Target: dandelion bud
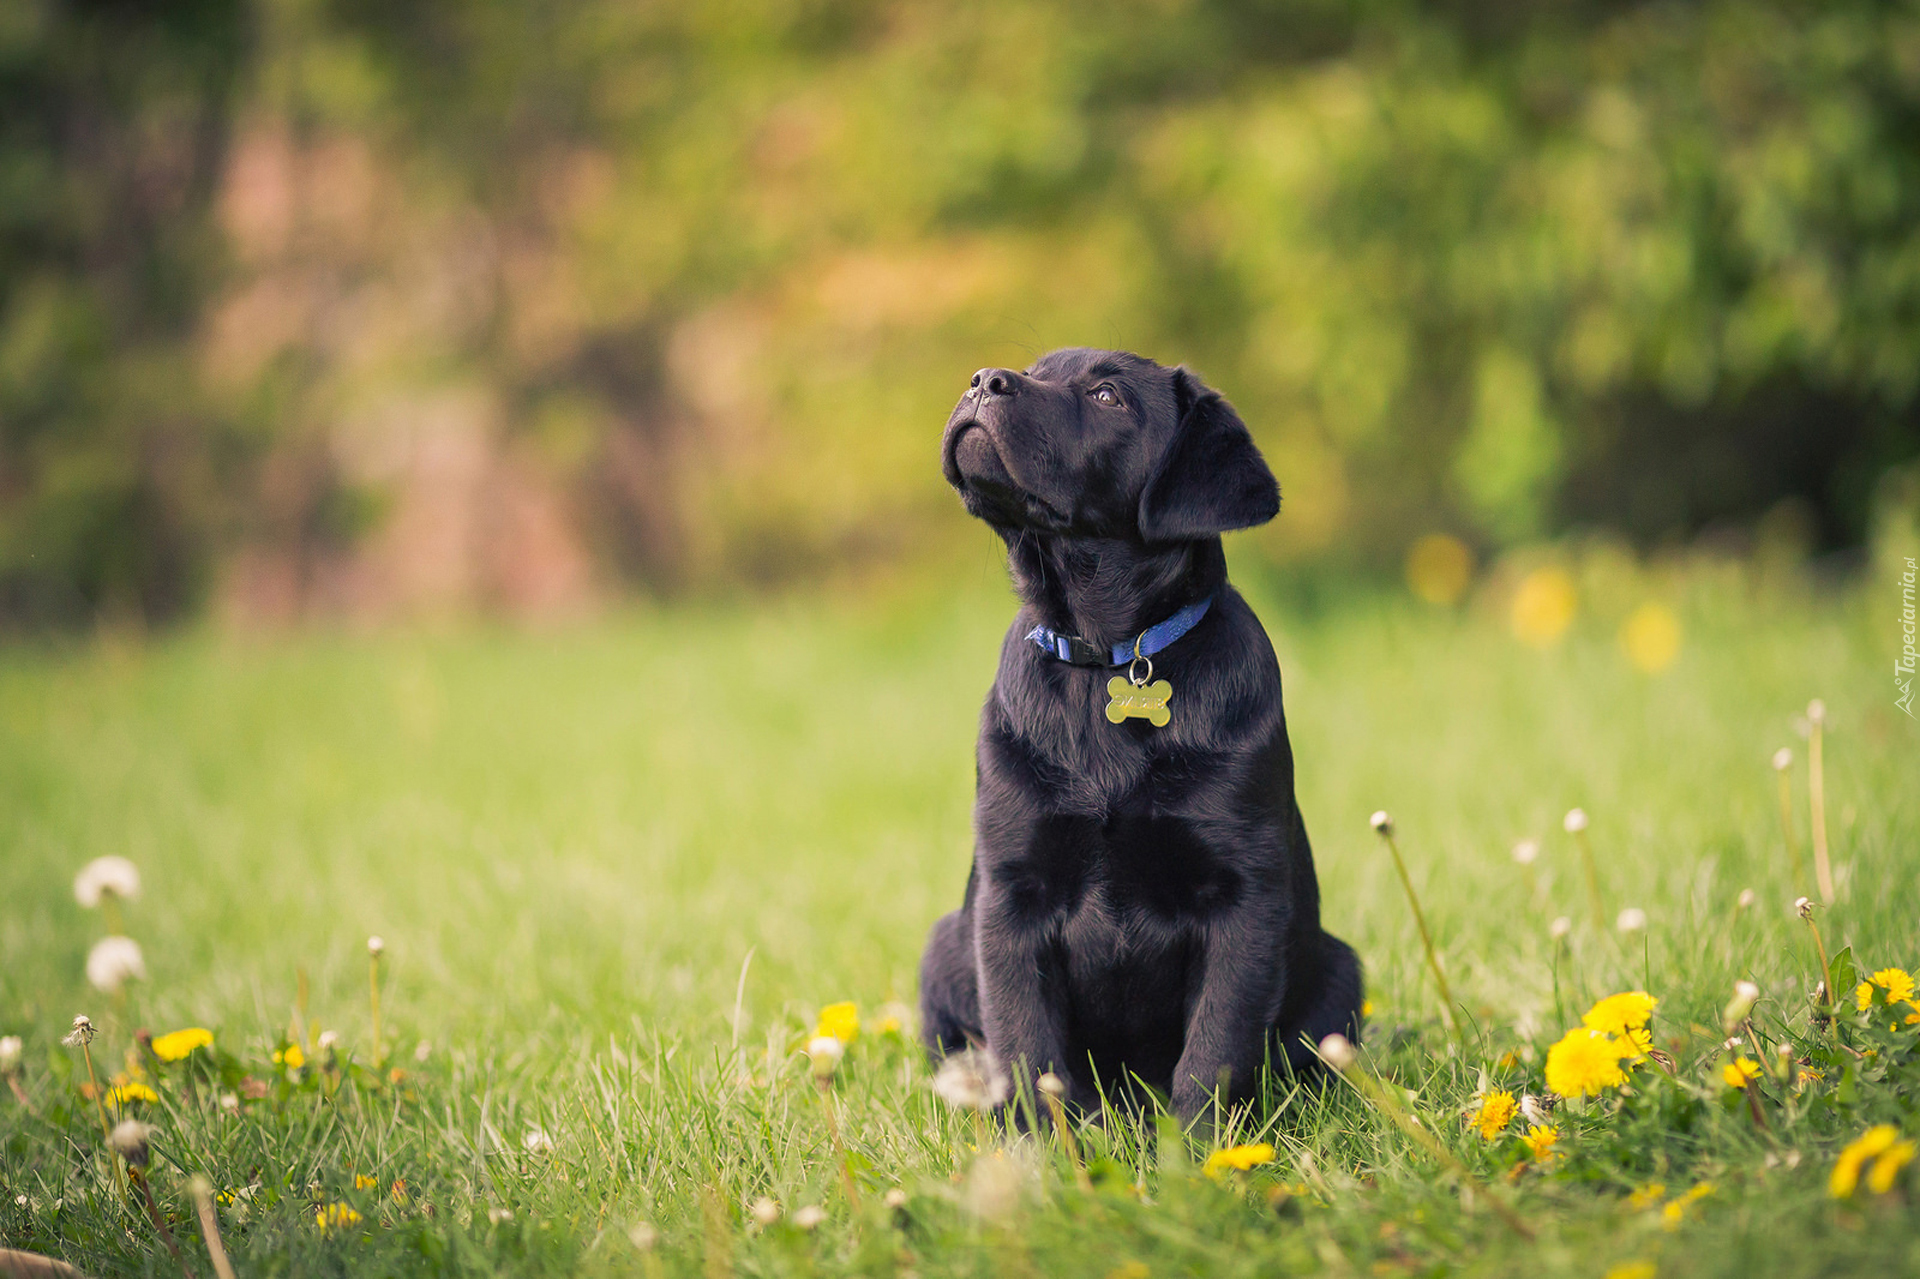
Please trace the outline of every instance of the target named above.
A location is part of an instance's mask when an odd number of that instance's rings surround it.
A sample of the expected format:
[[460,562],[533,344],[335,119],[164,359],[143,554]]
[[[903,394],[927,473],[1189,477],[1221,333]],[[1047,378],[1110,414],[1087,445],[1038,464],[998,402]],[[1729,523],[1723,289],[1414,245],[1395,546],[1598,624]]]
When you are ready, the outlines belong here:
[[887,1190],[883,1201],[886,1207],[896,1211],[904,1208],[908,1201],[907,1193],[901,1188],[895,1187]]
[[112,1129],[107,1138],[108,1147],[133,1167],[145,1167],[150,1160],[149,1143],[152,1131],[151,1126],[137,1120],[128,1119],[122,1121]]
[[1754,890],[1748,888],[1741,891],[1736,900],[1737,910],[1744,911],[1752,908],[1758,899]]
[[19,1071],[23,1052],[23,1042],[19,1036],[8,1035],[0,1038],[0,1076],[9,1076]]
[[1370,824],[1373,830],[1383,836],[1391,836],[1394,829],[1393,821],[1388,813],[1384,810],[1378,810],[1371,815]]
[[1649,923],[1646,913],[1642,908],[1630,907],[1620,911],[1616,921],[1616,930],[1622,933],[1644,931]]
[[73,1020],[71,1031],[62,1041],[63,1045],[70,1047],[88,1045],[93,1041],[97,1032],[89,1017],[85,1015],[77,1015]]
[[1572,922],[1570,917],[1564,915],[1555,918],[1549,925],[1549,934],[1551,939],[1555,941],[1562,941],[1569,936],[1572,930]]
[[1825,716],[1825,708],[1823,700],[1816,698],[1809,702],[1807,709],[1806,716],[1809,722],[1815,725],[1823,724]]
[[1343,1034],[1335,1033],[1322,1038],[1318,1047],[1320,1058],[1339,1073],[1351,1068],[1357,1059],[1357,1054],[1352,1043]]
[[1741,980],[1735,983],[1733,997],[1723,1010],[1723,1024],[1729,1032],[1746,1019],[1750,1014],[1760,994],[1758,986],[1751,981]]
[[817,1036],[809,1041],[805,1050],[810,1060],[815,1079],[823,1083],[833,1078],[845,1052],[845,1046],[838,1038],[831,1036]]
[[826,1215],[823,1208],[817,1205],[808,1205],[800,1208],[793,1215],[793,1223],[802,1230],[811,1231],[824,1222]]
[[146,975],[142,953],[138,943],[124,936],[108,936],[95,943],[87,956],[85,970],[89,982],[100,990],[109,992],[116,991],[129,979],[145,979]]
[[1054,1072],[1049,1071],[1040,1075],[1035,1082],[1040,1092],[1049,1097],[1061,1099],[1067,1095],[1067,1086],[1064,1080]]
[[636,1249],[642,1252],[650,1252],[658,1245],[659,1234],[655,1227],[648,1223],[642,1222],[631,1226],[627,1232],[629,1240]]
[[1772,767],[1779,772],[1786,772],[1791,768],[1793,760],[1793,751],[1788,747],[1780,747],[1772,757]]
[[1797,898],[1793,904],[1795,912],[1801,919],[1810,921],[1812,917],[1813,905],[1809,898],[1802,896]]
[[1581,832],[1587,829],[1589,822],[1588,816],[1583,809],[1576,807],[1568,811],[1563,820],[1563,827],[1566,832],[1572,834]]
[[1537,859],[1540,852],[1540,843],[1536,840],[1530,838],[1519,841],[1512,850],[1512,857],[1515,862],[1523,866],[1531,866]]
[[770,1197],[760,1196],[750,1206],[750,1214],[756,1223],[763,1227],[770,1227],[778,1221],[781,1213],[778,1203]]
[[382,957],[385,947],[384,939],[378,935],[368,937],[367,948],[370,958],[377,960]]

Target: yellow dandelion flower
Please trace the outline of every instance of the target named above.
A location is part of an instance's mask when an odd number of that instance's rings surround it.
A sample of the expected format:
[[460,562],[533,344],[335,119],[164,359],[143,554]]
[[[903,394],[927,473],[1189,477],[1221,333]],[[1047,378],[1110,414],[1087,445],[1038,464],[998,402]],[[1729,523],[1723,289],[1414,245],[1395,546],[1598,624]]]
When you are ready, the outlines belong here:
[[274,1052],[271,1059],[276,1063],[283,1065],[289,1069],[297,1070],[303,1067],[306,1062],[305,1053],[299,1044],[290,1044],[285,1049]]
[[361,1190],[371,1189],[378,1185],[377,1177],[364,1174],[356,1174],[354,1180],[355,1188]]
[[1920,1024],[1920,1004],[1910,1000],[1907,1003],[1908,1008],[1912,1010],[1907,1013],[1904,1019],[1904,1024],[1909,1025]]
[[212,1033],[205,1028],[193,1027],[167,1033],[154,1038],[151,1045],[154,1053],[160,1060],[167,1062],[182,1060],[198,1048],[211,1048],[214,1041]]
[[106,1101],[113,1106],[123,1106],[130,1102],[154,1103],[159,1100],[158,1095],[150,1086],[136,1082],[127,1082],[111,1088],[106,1095]]
[[1887,1153],[1899,1143],[1899,1130],[1890,1124],[1881,1124],[1870,1128],[1843,1149],[1830,1174],[1829,1191],[1832,1198],[1850,1198],[1856,1189],[1863,1165]]
[[362,1214],[345,1204],[339,1203],[322,1205],[316,1213],[316,1226],[325,1232],[352,1227],[363,1220]]
[[1557,1127],[1537,1124],[1532,1124],[1521,1138],[1529,1150],[1531,1159],[1545,1163],[1556,1157],[1557,1153],[1555,1147],[1560,1135]]
[[1213,1152],[1205,1162],[1204,1171],[1208,1176],[1218,1178],[1230,1170],[1247,1171],[1256,1166],[1273,1162],[1276,1148],[1266,1143],[1238,1145]]
[[1363,1018],[1371,1018],[1374,1011],[1374,1005],[1372,999],[1363,999],[1361,1014]]
[[1633,666],[1647,674],[1659,674],[1676,660],[1682,645],[1682,626],[1671,610],[1659,603],[1647,602],[1636,609],[1625,622],[1619,634],[1620,645]]
[[1642,991],[1630,991],[1609,996],[1595,1003],[1582,1018],[1582,1025],[1608,1035],[1625,1036],[1628,1031],[1645,1028],[1660,1000]]
[[1494,1090],[1487,1093],[1470,1121],[1478,1128],[1484,1140],[1493,1141],[1507,1128],[1517,1109],[1516,1101],[1511,1093],[1503,1090]]
[[858,1037],[859,1031],[858,1005],[852,1001],[843,1001],[826,1006],[820,1010],[814,1038],[830,1037],[850,1045]]
[[1627,1078],[1619,1063],[1622,1059],[1637,1055],[1632,1045],[1588,1027],[1579,1027],[1571,1030],[1549,1049],[1545,1070],[1548,1087],[1564,1096],[1584,1096],[1624,1084]]
[[1722,1067],[1722,1077],[1729,1088],[1742,1089],[1747,1087],[1749,1082],[1761,1074],[1760,1064],[1752,1058],[1742,1056]]
[[1473,570],[1473,553],[1460,539],[1441,533],[1434,533],[1422,537],[1413,543],[1406,556],[1405,575],[1408,586],[1419,598],[1436,605],[1451,605],[1459,600],[1470,584]]
[[1900,1171],[1915,1158],[1916,1142],[1910,1139],[1892,1145],[1876,1159],[1866,1178],[1869,1189],[1876,1194],[1886,1194],[1892,1187]]
[[1560,567],[1545,567],[1527,574],[1520,582],[1511,603],[1510,622],[1515,637],[1533,647],[1548,648],[1558,641],[1571,624],[1577,608],[1577,591],[1571,575]]
[[1635,1260],[1618,1264],[1606,1271],[1603,1279],[1653,1279],[1657,1273],[1656,1263],[1648,1260]]
[[1683,1220],[1688,1209],[1699,1200],[1713,1193],[1716,1187],[1713,1182],[1702,1182],[1693,1187],[1664,1206],[1662,1210],[1663,1225],[1670,1230],[1675,1229]]
[[1652,1182],[1630,1193],[1628,1200],[1629,1206],[1635,1209],[1644,1209],[1660,1202],[1665,1197],[1666,1189],[1663,1183]]
[[1858,986],[1855,993],[1858,1011],[1866,1011],[1875,1002],[1874,988],[1878,987],[1886,993],[1881,1002],[1888,1007],[1911,1001],[1915,991],[1915,983],[1913,977],[1905,971],[1897,968],[1887,968],[1872,974]]

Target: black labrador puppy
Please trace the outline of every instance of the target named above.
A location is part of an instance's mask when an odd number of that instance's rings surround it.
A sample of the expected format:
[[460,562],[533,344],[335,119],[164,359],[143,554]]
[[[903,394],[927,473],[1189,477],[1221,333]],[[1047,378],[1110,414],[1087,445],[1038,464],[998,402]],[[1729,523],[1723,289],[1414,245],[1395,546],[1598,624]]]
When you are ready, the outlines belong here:
[[1310,1046],[1334,1031],[1357,1040],[1362,984],[1356,953],[1321,928],[1316,874],[1295,790],[1277,660],[1259,620],[1227,580],[1220,533],[1269,521],[1279,510],[1279,487],[1234,409],[1190,372],[1120,352],[1070,348],[1045,356],[1024,373],[992,367],[975,374],[943,434],[943,470],[969,510],[1004,538],[1022,607],[1006,637],[978,739],[974,859],[962,906],[934,924],[920,969],[924,1041],[933,1057],[982,1045],[1029,1084],[1037,1071],[1055,1071],[1083,1107],[1126,1089],[1132,1076],[1170,1095],[1175,1114],[1191,1122],[1220,1090],[1226,1103],[1248,1097],[1265,1060],[1308,1072],[1318,1062]]

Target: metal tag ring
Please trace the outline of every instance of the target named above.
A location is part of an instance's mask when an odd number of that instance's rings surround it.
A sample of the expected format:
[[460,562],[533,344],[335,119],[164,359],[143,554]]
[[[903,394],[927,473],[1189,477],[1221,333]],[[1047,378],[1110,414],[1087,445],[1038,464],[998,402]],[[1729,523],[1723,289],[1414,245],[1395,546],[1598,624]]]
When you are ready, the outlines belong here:
[[[1129,682],[1136,687],[1141,687],[1151,680],[1153,675],[1153,668],[1150,658],[1138,653],[1136,644],[1136,656],[1128,663],[1127,674]],[[1144,664],[1146,669],[1144,675],[1135,674],[1137,668],[1140,664]]]

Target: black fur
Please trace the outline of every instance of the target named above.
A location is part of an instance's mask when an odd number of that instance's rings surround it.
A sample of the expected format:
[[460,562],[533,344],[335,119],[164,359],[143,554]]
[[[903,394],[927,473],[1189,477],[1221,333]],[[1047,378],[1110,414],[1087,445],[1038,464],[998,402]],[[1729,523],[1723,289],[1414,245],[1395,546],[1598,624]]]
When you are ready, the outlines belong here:
[[[1006,637],[978,739],[974,861],[961,908],[935,923],[921,966],[923,1037],[933,1056],[983,1044],[1024,1079],[1051,1068],[1083,1106],[1137,1078],[1168,1094],[1181,1119],[1197,1118],[1224,1082],[1224,1101],[1247,1097],[1267,1057],[1306,1072],[1316,1061],[1308,1045],[1335,1030],[1357,1040],[1362,976],[1354,951],[1322,930],[1312,853],[1296,802],[1277,662],[1261,623],[1227,581],[1219,533],[1264,522],[1278,513],[1279,489],[1233,408],[1190,373],[1124,353],[1072,348],[1047,355],[1025,372],[982,369],[951,416],[943,441],[944,472],[970,511],[1002,534],[1023,605]],[[1104,718],[1110,669],[1067,665],[1024,638],[1038,623],[1110,647],[1209,595],[1214,603],[1200,624],[1154,659],[1155,675],[1173,683],[1170,725]]]

